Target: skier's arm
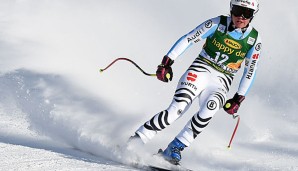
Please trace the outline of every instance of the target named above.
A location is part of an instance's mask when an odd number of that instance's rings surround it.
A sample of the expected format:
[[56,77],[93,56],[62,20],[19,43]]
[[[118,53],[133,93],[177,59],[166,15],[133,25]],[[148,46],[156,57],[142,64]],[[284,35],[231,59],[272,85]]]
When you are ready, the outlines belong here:
[[245,66],[243,75],[241,80],[239,86],[237,93],[244,96],[247,94],[254,81],[256,75],[257,65],[260,58],[262,42],[260,36],[258,36],[258,37],[255,44],[254,45],[249,51],[246,56]]
[[175,43],[167,54],[166,56],[167,56],[173,60],[174,60],[179,56],[188,48],[192,45],[192,44],[197,43],[201,40],[206,38],[214,33],[220,20],[220,17],[215,17],[217,18],[213,18],[204,22],[187,34],[183,36]]

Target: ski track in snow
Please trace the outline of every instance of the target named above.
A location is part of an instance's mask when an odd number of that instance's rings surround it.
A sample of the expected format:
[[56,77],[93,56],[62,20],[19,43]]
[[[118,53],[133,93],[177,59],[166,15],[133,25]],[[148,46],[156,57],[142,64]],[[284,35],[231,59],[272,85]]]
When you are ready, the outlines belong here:
[[63,170],[67,171],[72,170],[83,170],[87,171],[100,170],[134,170],[126,166],[121,165],[114,162],[97,157],[93,157],[85,154],[81,152],[76,152],[72,149],[66,150],[68,149],[48,148],[43,149],[36,147],[29,147],[25,145],[17,145],[6,143],[0,143],[0,150],[2,157],[6,159],[1,161],[1,170],[24,170],[22,171],[34,170],[38,171],[43,170]]
[[[55,105],[50,102],[55,98],[59,101],[57,95],[59,94],[67,99],[67,93],[61,94],[61,92],[57,94],[52,97],[48,91],[44,84],[48,84],[56,79],[62,80],[53,76],[38,74],[23,70],[18,71],[1,76],[0,83],[1,92],[0,111],[0,143],[1,161],[0,159],[1,170],[135,170],[132,168],[111,160],[112,155],[107,156],[112,148],[101,144],[99,135],[94,141],[89,139],[85,132],[77,129],[85,129],[75,124],[71,124],[72,117],[68,118],[64,118],[68,123],[58,120],[56,117],[64,114],[59,113],[55,115]],[[58,91],[59,88],[67,88],[60,85],[62,87],[51,87],[51,85],[46,85]],[[99,151],[93,148],[103,148]],[[97,110],[104,111],[104,107]],[[90,154],[92,151],[95,155]],[[69,117],[67,114],[65,117]],[[91,108],[86,109],[91,110]]]

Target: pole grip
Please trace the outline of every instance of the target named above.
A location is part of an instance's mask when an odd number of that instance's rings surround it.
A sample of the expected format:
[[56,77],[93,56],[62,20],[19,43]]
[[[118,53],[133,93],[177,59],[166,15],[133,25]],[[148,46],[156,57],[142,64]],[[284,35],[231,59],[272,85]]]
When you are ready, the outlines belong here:
[[166,76],[167,79],[170,79],[171,76],[170,73],[167,73]]

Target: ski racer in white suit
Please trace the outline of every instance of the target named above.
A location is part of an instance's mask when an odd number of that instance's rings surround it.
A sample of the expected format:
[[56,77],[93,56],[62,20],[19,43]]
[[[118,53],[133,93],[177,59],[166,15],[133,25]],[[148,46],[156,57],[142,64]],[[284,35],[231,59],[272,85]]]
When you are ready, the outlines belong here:
[[[204,39],[206,40],[201,52],[188,69],[180,79],[174,96],[172,102],[168,108],[154,116],[137,130],[134,138],[140,139],[145,143],[151,139],[159,132],[164,129],[176,120],[183,115],[197,97],[199,101],[199,111],[192,117],[181,131],[164,151],[160,151],[163,157],[174,164],[178,164],[181,159],[181,152],[184,148],[189,146],[208,124],[216,112],[222,108],[228,113],[232,115],[236,113],[242,101],[243,101],[253,82],[256,74],[257,64],[260,58],[261,48],[261,39],[257,31],[251,26],[250,22],[258,11],[259,5],[258,0],[231,0],[230,7],[231,16],[220,16],[207,20],[190,32],[179,39],[173,46],[163,59],[157,70],[157,77],[162,81],[167,82],[172,79],[173,74],[171,67],[175,59],[183,53],[186,49]],[[226,97],[236,73],[240,68],[243,61],[245,61],[244,66],[245,68],[238,90],[232,99],[226,101]]]

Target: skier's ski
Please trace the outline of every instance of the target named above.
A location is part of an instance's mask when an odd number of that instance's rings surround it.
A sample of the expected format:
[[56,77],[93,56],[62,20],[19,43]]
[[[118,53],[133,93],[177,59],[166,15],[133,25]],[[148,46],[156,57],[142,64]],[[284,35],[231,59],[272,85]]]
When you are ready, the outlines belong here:
[[152,163],[150,164],[141,163],[133,162],[135,163],[127,164],[128,165],[135,168],[147,171],[193,171],[193,170],[186,168],[180,165],[175,165],[167,163],[166,165],[165,163],[153,164]]
[[147,166],[152,170],[150,171],[192,171],[192,170],[185,168],[179,165],[174,165],[169,168],[165,168],[151,165]]
[[153,166],[148,166],[151,170],[152,171],[171,171],[171,170],[159,167]]

